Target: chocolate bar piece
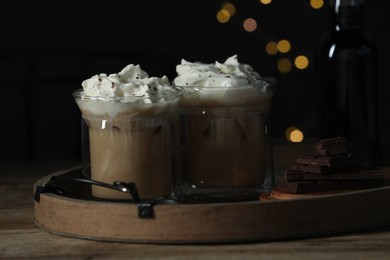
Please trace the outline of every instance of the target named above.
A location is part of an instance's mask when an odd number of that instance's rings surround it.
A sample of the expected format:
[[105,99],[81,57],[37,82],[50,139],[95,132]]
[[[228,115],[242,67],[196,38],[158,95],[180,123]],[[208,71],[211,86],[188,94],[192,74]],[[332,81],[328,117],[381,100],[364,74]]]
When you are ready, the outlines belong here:
[[311,181],[295,181],[291,182],[283,180],[279,182],[278,186],[279,188],[289,192],[298,194],[305,193],[333,191],[353,190],[358,189],[364,189],[380,187],[386,185],[387,183],[385,179],[379,179],[375,180],[365,180],[343,181],[315,181],[317,182]]
[[334,163],[334,159],[332,160],[333,157],[329,157],[320,155],[304,155],[304,156],[297,158],[296,163],[298,164],[302,164],[316,166],[323,166],[332,167]]
[[326,166],[318,165],[313,165],[307,164],[309,165],[303,164],[291,164],[290,166],[289,164],[288,170],[298,171],[302,172],[320,174],[327,174],[333,172],[333,171],[330,167]]
[[317,174],[298,171],[290,170],[285,170],[285,180],[290,182],[293,181],[335,181],[358,180],[372,180],[383,179],[384,177],[381,171],[377,169],[373,169],[371,170],[356,171],[348,172],[350,171],[341,172],[337,172],[330,174]]
[[355,154],[348,153],[348,154],[330,156],[316,155],[315,154],[311,155],[307,155],[297,158],[296,163],[301,164],[316,166],[325,166],[335,168],[350,166],[354,165],[358,165],[360,161],[358,156]]
[[345,154],[348,152],[347,143],[346,139],[342,137],[336,137],[332,138],[322,139],[317,142],[315,146],[315,150],[318,154],[328,156],[343,154]]

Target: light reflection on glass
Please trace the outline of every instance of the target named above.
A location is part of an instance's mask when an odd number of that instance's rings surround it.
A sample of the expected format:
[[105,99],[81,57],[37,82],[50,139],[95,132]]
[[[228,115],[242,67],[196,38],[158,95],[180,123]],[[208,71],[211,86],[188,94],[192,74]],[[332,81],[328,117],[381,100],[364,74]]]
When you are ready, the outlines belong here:
[[102,120],[101,124],[102,122],[101,127],[101,129],[105,129],[106,128],[106,124],[107,120]]

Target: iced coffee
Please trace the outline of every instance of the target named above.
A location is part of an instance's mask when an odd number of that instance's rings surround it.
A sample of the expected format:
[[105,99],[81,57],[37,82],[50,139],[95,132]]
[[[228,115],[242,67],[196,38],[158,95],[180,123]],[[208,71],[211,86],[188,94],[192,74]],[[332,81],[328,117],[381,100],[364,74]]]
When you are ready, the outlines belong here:
[[[137,65],[130,64],[118,73],[109,75],[105,74],[96,75],[82,82],[82,89],[76,90],[73,94],[76,102],[81,112],[87,131],[90,167],[86,174],[93,180],[105,183],[112,184],[117,181],[135,183],[141,199],[163,198],[174,196],[174,180],[179,168],[178,160],[180,155],[176,146],[178,142],[178,102],[182,92],[180,88],[172,86],[167,77],[151,77]],[[91,192],[94,197],[108,199],[131,199],[130,194],[94,185]]]
[[272,185],[272,165],[266,165],[272,162],[271,140],[269,134],[268,118],[273,91],[271,84],[267,81],[262,79],[258,73],[254,72],[251,66],[239,63],[235,54],[223,63],[206,64],[199,62],[189,62],[183,59],[176,69],[178,74],[174,81],[175,85],[184,87],[184,94],[180,101],[182,160],[182,173],[181,188],[183,201],[234,201],[256,199],[261,192],[269,191]]

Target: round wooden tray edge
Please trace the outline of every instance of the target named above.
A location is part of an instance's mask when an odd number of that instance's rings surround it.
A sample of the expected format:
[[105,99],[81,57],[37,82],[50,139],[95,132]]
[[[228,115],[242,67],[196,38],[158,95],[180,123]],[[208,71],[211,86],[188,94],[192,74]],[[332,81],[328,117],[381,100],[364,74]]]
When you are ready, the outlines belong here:
[[[34,202],[36,222],[37,226],[51,233],[74,237],[94,240],[143,243],[186,244],[264,241],[308,237],[367,229],[390,225],[390,210],[387,206],[390,202],[390,186],[333,194],[329,194],[284,200],[275,200],[223,203],[160,205],[154,205],[155,218],[151,219],[141,219],[136,215],[137,209],[135,204],[115,203],[109,203],[76,199],[50,193],[41,193],[41,202]],[[81,167],[75,167],[70,169],[56,172],[40,179],[34,185],[34,189],[48,181],[51,176],[65,174],[71,171],[77,170]],[[109,223],[113,216],[120,223]],[[130,228],[123,230],[123,225]],[[376,199],[376,203],[372,203],[372,199]]]

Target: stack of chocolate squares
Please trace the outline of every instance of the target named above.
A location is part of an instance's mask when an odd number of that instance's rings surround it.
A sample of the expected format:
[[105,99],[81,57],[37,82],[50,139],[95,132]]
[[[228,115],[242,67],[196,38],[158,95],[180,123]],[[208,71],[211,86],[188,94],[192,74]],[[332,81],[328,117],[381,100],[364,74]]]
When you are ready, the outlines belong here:
[[285,171],[285,178],[278,183],[277,188],[283,191],[296,194],[348,190],[372,188],[386,185],[386,181],[379,167],[370,167],[356,154],[348,152],[347,141],[344,137],[335,137],[333,138],[323,139],[316,143],[314,153],[297,158],[296,162],[288,167]]

